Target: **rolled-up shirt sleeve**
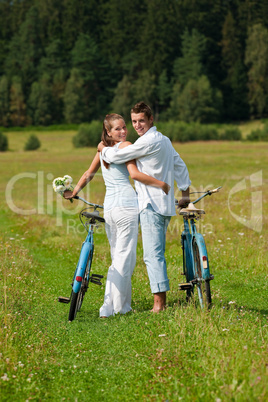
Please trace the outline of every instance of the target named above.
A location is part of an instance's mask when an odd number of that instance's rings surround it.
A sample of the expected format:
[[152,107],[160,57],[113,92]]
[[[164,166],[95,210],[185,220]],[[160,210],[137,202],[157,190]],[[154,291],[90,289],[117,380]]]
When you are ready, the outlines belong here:
[[190,178],[189,177],[189,173],[187,167],[185,163],[181,158],[178,153],[174,150],[174,177],[178,187],[180,191],[185,191],[190,186],[191,182]]
[[102,156],[103,160],[109,163],[123,164],[124,163],[134,159],[137,159],[143,156],[148,155],[148,146],[142,143],[137,143],[130,145],[122,149],[118,149],[111,147],[105,147],[102,151]]

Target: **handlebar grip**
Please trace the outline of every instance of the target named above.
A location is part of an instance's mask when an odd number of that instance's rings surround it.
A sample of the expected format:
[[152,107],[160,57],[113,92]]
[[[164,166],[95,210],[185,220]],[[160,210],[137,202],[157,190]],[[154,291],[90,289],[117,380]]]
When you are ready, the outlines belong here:
[[221,186],[213,190],[210,190],[210,193],[214,193],[219,192],[219,190],[223,187]]
[[75,199],[79,199],[79,196],[75,195],[77,196],[72,197]]

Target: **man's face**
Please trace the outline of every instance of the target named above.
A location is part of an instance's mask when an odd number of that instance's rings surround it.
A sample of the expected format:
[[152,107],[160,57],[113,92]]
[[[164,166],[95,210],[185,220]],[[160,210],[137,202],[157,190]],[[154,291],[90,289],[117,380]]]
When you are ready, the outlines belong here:
[[152,127],[153,123],[153,116],[151,116],[148,120],[148,117],[143,113],[139,113],[137,114],[133,113],[131,114],[132,124],[133,126],[139,136],[141,136],[143,135]]

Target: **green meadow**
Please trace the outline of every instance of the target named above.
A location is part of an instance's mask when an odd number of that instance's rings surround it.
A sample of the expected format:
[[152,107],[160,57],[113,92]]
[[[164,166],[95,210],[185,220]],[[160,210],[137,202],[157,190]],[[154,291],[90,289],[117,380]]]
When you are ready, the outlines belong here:
[[[105,280],[110,261],[109,247],[104,228],[100,225],[95,234],[95,252],[92,271],[104,275],[103,286],[90,285],[81,310],[73,322],[68,322],[69,305],[58,303],[58,296],[70,296],[71,282],[85,235],[77,214],[85,205],[77,201],[72,204],[54,193],[51,185],[53,178],[67,174],[71,175],[76,183],[91,161],[96,150],[92,148],[74,149],[72,143],[73,131],[45,131],[37,133],[42,145],[38,151],[23,151],[29,132],[8,132],[9,151],[0,154],[0,187],[2,195],[0,207],[1,303],[0,354],[0,401],[207,401],[267,401],[268,394],[267,320],[268,316],[267,227],[268,205],[268,148],[267,143],[231,142],[201,142],[173,145],[187,164],[192,182],[191,190],[196,192],[221,186],[221,191],[197,204],[207,212],[198,223],[199,230],[205,237],[208,250],[211,272],[215,277],[211,284],[213,306],[210,311],[201,311],[196,299],[186,304],[185,293],[178,290],[178,283],[183,282],[180,240],[182,216],[173,217],[168,228],[166,254],[171,288],[166,311],[156,314],[151,314],[152,300],[145,266],[142,259],[141,238],[139,234],[137,262],[133,277],[132,312],[124,316],[117,315],[105,320],[99,318],[98,311],[103,301]],[[105,189],[100,171],[82,194],[91,202],[103,203]]]

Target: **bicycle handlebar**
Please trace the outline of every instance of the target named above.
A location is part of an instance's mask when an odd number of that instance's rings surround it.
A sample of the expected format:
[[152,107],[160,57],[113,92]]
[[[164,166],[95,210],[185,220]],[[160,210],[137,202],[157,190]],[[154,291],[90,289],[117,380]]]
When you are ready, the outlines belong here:
[[221,186],[213,190],[209,190],[209,193],[214,193],[219,192],[219,190],[223,187]]
[[221,186],[217,188],[212,190],[209,190],[202,195],[202,196],[197,199],[191,202],[194,204],[201,200],[203,198],[214,193],[219,192],[219,190],[223,187]]
[[104,206],[93,203],[91,203],[81,197],[77,196],[75,196],[72,198],[80,200],[89,205],[94,207],[95,208],[99,208],[103,209],[103,207]]
[[[203,198],[214,193],[219,192],[219,190],[223,187],[221,186],[212,190],[209,190],[200,197],[192,202],[194,204],[201,200]],[[103,207],[104,206],[93,203],[91,203],[81,197],[80,197],[76,195],[72,198],[80,200],[89,205],[94,207],[95,208],[99,208],[103,209]],[[178,200],[176,200],[175,203],[178,203]]]

